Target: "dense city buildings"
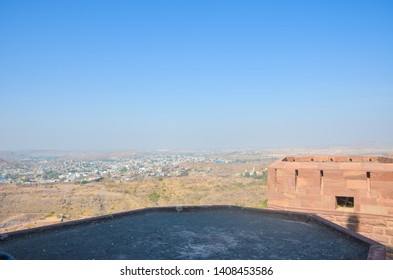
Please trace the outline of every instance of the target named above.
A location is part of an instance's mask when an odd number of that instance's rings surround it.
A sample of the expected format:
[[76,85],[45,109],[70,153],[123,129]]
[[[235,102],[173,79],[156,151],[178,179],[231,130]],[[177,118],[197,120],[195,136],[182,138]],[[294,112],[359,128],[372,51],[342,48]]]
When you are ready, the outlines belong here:
[[104,153],[99,156],[88,155],[84,157],[68,155],[44,156],[23,156],[15,157],[11,160],[3,160],[0,164],[0,183],[7,184],[33,185],[63,183],[87,183],[96,182],[106,179],[110,179],[122,181],[132,181],[147,178],[160,178],[186,176],[190,174],[207,175],[212,169],[197,163],[212,163],[216,164],[237,163],[254,163],[254,168],[250,168],[251,171],[245,170],[245,174],[250,176],[260,174],[255,168],[261,162],[271,161],[277,159],[277,155],[271,152],[241,151],[227,151],[225,152],[154,152],[117,155],[116,157],[111,157]]

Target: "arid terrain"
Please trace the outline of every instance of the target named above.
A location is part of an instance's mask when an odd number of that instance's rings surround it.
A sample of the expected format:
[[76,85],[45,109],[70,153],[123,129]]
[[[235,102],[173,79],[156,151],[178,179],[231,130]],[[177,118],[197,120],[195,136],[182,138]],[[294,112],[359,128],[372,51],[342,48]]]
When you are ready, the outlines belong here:
[[66,221],[108,214],[147,207],[162,206],[191,205],[236,205],[254,207],[266,207],[265,191],[266,187],[266,179],[260,178],[247,178],[242,175],[243,170],[255,168],[258,172],[262,172],[267,164],[258,165],[247,163],[226,164],[206,163],[199,163],[199,168],[210,168],[209,175],[196,175],[162,178],[150,178],[127,182],[107,179],[101,182],[82,184],[57,184],[32,186],[26,185],[4,184],[0,186],[0,232],[8,232]]

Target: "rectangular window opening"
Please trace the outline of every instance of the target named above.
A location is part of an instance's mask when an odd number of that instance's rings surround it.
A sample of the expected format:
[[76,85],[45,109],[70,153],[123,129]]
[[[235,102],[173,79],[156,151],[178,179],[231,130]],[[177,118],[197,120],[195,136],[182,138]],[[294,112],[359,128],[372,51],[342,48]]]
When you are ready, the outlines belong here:
[[369,180],[371,176],[371,172],[366,172],[367,177]]
[[336,196],[336,209],[339,208],[353,208],[354,206],[354,197]]

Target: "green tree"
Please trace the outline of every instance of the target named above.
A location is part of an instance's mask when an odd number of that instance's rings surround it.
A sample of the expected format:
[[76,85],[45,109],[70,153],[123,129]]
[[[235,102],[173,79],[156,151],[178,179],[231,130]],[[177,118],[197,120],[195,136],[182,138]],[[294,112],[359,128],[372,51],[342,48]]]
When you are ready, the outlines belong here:
[[158,193],[154,191],[155,192],[153,192],[149,194],[149,198],[152,202],[156,203],[160,197],[160,193],[159,195]]

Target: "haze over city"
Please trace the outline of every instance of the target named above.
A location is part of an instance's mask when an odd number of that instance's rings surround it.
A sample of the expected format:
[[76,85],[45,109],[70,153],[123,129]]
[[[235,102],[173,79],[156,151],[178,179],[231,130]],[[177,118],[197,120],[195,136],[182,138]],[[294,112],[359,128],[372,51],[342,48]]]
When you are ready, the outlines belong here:
[[389,1],[115,1],[0,1],[0,150],[46,149],[61,150],[210,149],[240,149],[296,146],[347,145],[372,142],[393,144],[393,78],[393,3]]

